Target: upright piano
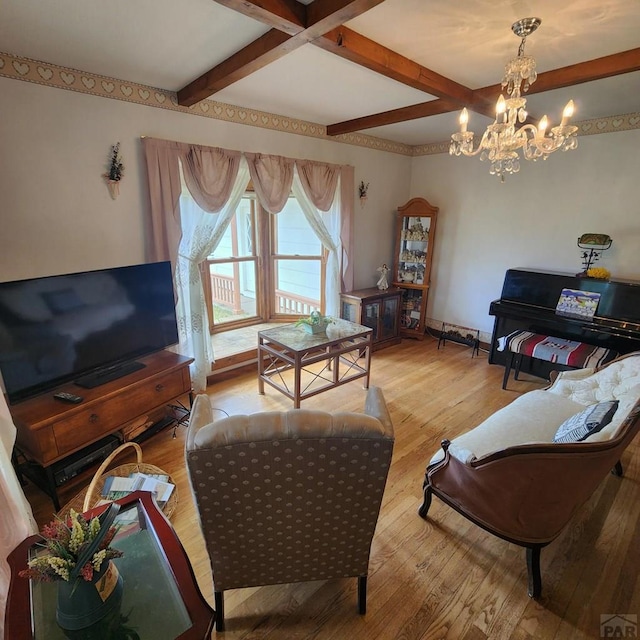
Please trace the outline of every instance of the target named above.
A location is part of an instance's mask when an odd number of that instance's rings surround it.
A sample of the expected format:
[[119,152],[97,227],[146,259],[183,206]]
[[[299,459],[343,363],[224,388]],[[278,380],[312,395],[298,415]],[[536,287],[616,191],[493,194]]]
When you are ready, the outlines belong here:
[[[600,280],[563,273],[547,271],[535,271],[515,267],[506,272],[501,297],[491,303],[489,314],[495,316],[489,359],[490,364],[505,364],[506,354],[498,350],[498,339],[516,330],[523,330],[582,342],[611,349],[623,354],[640,349],[640,282],[616,280]],[[600,293],[601,297],[594,317],[589,319],[563,316],[556,313],[556,307],[563,288]],[[532,359],[524,359],[522,371],[546,378],[551,370],[563,368],[556,364]]]

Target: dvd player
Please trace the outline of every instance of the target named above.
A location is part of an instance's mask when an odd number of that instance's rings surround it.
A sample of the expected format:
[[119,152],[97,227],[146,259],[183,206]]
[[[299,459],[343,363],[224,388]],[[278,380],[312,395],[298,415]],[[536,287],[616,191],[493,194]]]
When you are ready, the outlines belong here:
[[60,486],[97,461],[102,461],[122,443],[116,435],[110,435],[52,465],[51,470],[56,488]]

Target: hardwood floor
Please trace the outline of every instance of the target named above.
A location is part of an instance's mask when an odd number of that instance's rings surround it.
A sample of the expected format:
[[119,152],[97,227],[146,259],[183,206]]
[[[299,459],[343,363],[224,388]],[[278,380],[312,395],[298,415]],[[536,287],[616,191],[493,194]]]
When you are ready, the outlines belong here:
[[[393,461],[371,553],[367,615],[359,616],[356,607],[356,579],[235,590],[225,593],[227,631],[219,635],[227,639],[409,640],[447,638],[454,640],[509,639],[519,640],[599,638],[601,614],[637,615],[640,611],[640,547],[638,536],[640,505],[640,454],[638,440],[623,455],[624,478],[609,475],[560,536],[542,551],[543,597],[537,602],[528,597],[524,549],[484,532],[435,498],[425,522],[417,514],[425,465],[444,437],[452,438],[474,426],[522,392],[545,386],[542,380],[527,377],[501,390],[502,367],[487,365],[485,352],[472,359],[470,349],[451,343],[439,351],[433,338],[421,342],[404,339],[401,345],[378,351],[373,355],[371,384],[382,387],[393,419],[396,437]],[[179,505],[171,520],[189,555],[204,596],[213,605],[212,578],[189,489],[183,459],[185,428],[179,428],[174,440],[170,429],[143,443],[144,460],[168,471],[178,484]],[[229,414],[291,409],[291,402],[269,387],[264,396],[258,395],[255,372],[213,384],[208,390],[213,407]],[[358,381],[305,400],[302,407],[361,411],[366,393]],[[51,503],[30,485],[25,490],[40,524],[49,520],[52,510]],[[71,499],[89,479],[62,486],[61,502]]]

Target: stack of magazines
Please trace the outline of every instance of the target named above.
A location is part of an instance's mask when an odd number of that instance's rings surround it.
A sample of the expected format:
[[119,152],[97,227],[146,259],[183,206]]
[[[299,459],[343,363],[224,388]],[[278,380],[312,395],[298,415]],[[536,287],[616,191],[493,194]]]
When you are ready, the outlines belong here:
[[101,495],[104,502],[108,502],[120,499],[137,490],[148,491],[153,493],[159,507],[163,508],[174,490],[174,485],[169,482],[169,476],[160,474],[149,474],[138,472],[130,474],[128,477],[108,476],[105,480]]

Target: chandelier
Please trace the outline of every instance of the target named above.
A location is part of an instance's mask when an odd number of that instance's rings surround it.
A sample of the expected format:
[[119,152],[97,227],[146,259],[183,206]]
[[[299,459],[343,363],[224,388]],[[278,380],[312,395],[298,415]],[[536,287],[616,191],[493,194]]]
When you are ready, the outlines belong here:
[[466,107],[462,111],[459,119],[460,131],[451,135],[450,155],[474,156],[480,153],[480,159],[491,161],[490,174],[499,176],[504,182],[504,174],[516,173],[520,170],[519,151],[526,160],[546,159],[551,153],[560,149],[565,151],[576,148],[578,143],[577,134],[578,127],[568,124],[569,118],[573,115],[574,104],[571,99],[564,109],[560,125],[553,127],[547,134],[548,122],[547,115],[543,116],[537,127],[527,122],[526,98],[522,97],[521,92],[526,92],[537,77],[535,59],[524,54],[526,37],[535,31],[541,24],[540,18],[531,17],[519,20],[512,25],[512,30],[521,40],[517,56],[506,65],[501,87],[506,89],[508,97],[500,96],[497,102],[495,122],[488,126],[481,139],[478,147],[474,150],[474,132],[466,130],[469,117]]

